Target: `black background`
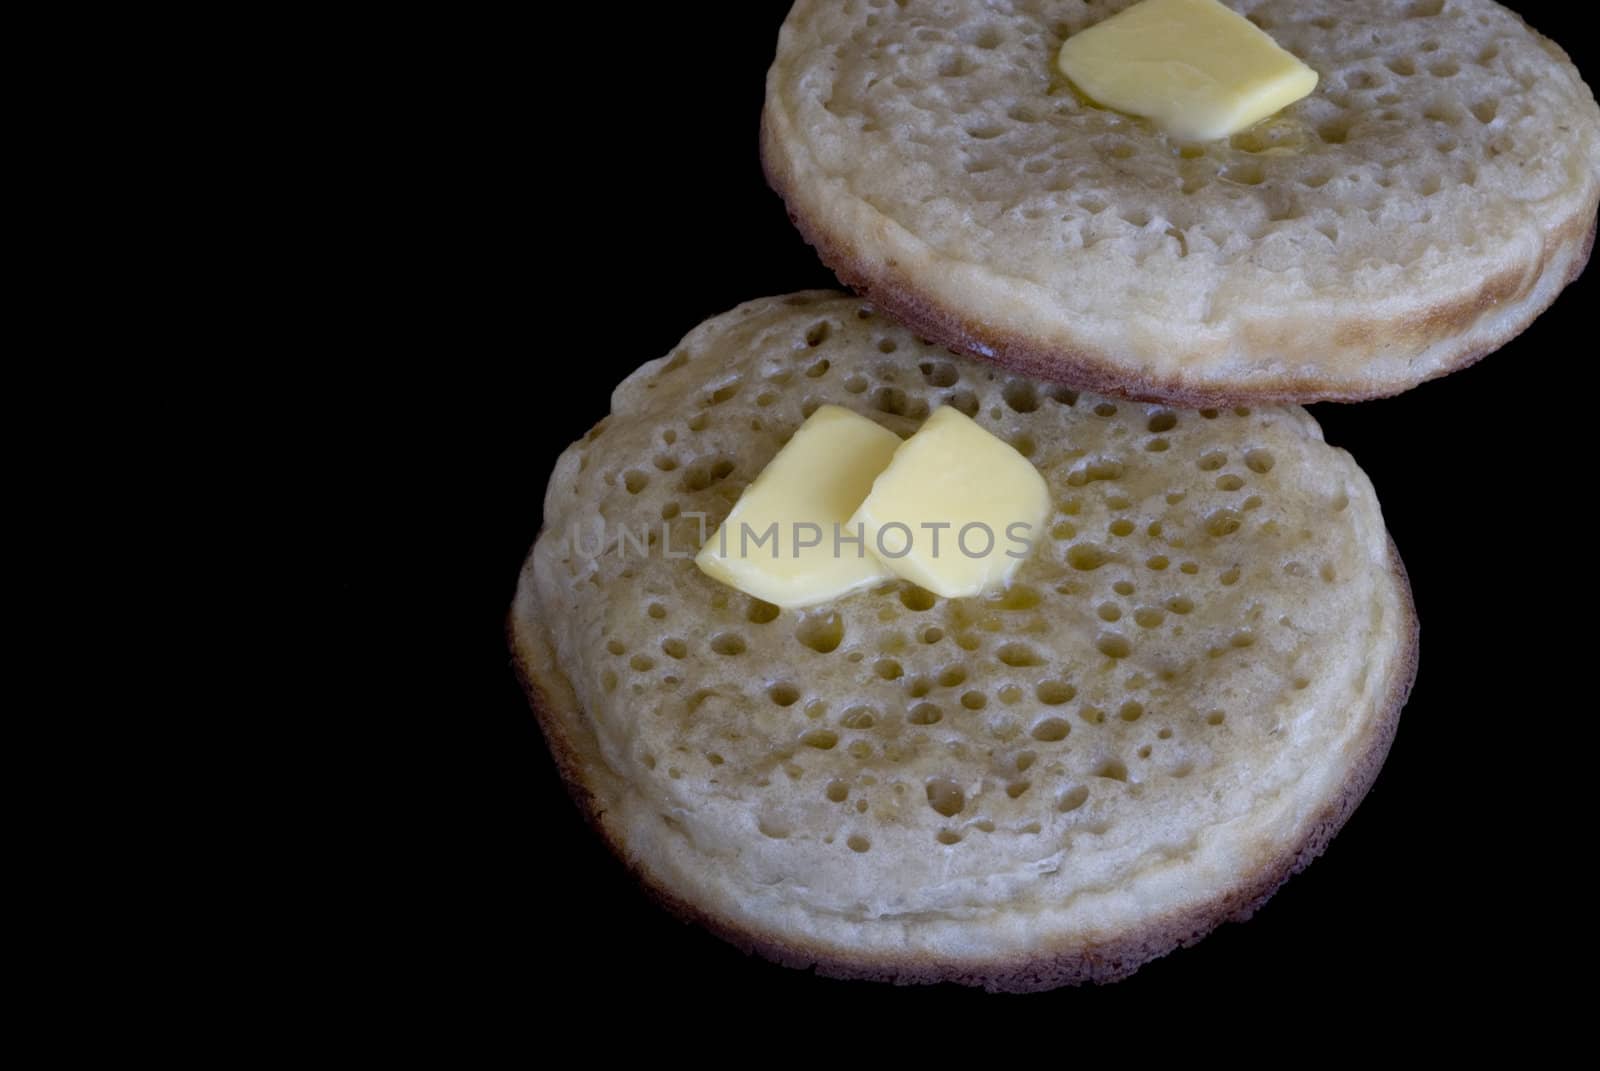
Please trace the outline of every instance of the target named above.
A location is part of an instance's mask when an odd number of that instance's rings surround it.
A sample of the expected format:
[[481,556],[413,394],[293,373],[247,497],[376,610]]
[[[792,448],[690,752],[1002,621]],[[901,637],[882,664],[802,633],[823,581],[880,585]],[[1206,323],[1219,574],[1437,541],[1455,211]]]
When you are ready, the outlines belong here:
[[[607,413],[611,388],[640,363],[664,354],[694,325],[749,298],[837,284],[794,231],[760,171],[756,141],[765,74],[787,3],[639,5],[623,18],[604,10],[539,35],[521,61],[535,67],[533,83],[470,121],[476,172],[457,176],[438,227],[468,230],[478,257],[432,266],[465,291],[427,361],[382,373],[408,400],[368,399],[389,408],[381,430],[350,434],[339,462],[345,515],[391,506],[382,549],[369,533],[342,541],[345,626],[364,636],[363,673],[404,682],[426,672],[446,686],[423,705],[424,759],[398,773],[424,807],[414,819],[440,853],[413,866],[431,890],[409,925],[426,929],[451,957],[450,978],[487,986],[512,1003],[551,983],[574,1000],[729,1009],[758,1003],[789,1019],[826,1007],[862,1017],[899,1008],[927,1026],[934,1011],[1000,1007],[1145,1013],[1253,994],[1378,1009],[1468,989],[1487,995],[1547,951],[1533,935],[1556,909],[1527,879],[1581,848],[1590,806],[1563,794],[1562,720],[1593,715],[1582,667],[1551,665],[1547,654],[1573,628],[1562,615],[1588,598],[1587,547],[1547,541],[1573,497],[1594,493],[1586,378],[1597,274],[1592,269],[1520,338],[1474,367],[1386,401],[1313,407],[1330,443],[1349,449],[1375,483],[1392,534],[1409,568],[1422,622],[1421,672],[1381,779],[1324,857],[1286,885],[1247,925],[1229,925],[1114,986],[1005,999],[948,986],[903,988],[825,979],[749,957],[656,908],[606,853],[567,798],[510,668],[502,627],[520,565],[538,532],[544,485],[559,451]],[[1592,82],[1595,73],[1581,4],[1512,4],[1567,49]],[[417,621],[420,655],[402,655],[392,612]]]

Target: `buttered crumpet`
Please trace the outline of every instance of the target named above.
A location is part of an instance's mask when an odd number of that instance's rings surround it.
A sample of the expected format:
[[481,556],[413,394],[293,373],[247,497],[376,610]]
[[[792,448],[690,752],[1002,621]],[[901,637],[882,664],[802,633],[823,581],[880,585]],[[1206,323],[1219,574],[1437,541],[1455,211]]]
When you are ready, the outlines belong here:
[[[1036,376],[1113,394],[1190,406],[1361,399],[1392,394],[1465,365],[1505,344],[1551,303],[1588,261],[1600,188],[1600,114],[1591,91],[1561,49],[1491,0],[1229,0],[1221,15],[1212,0],[1157,0],[1118,25],[1102,25],[1131,7],[1125,0],[798,0],[781,31],[767,83],[762,133],[765,168],[801,231],[842,279],[928,339]],[[1230,19],[1255,37],[1220,59],[1211,30]],[[1214,17],[1191,32],[1161,19]],[[1215,136],[1270,109],[1252,126]]]
[[[514,656],[562,774],[597,830],[644,884],[670,906],[749,950],[830,974],[910,982],[947,980],[1015,991],[1114,979],[1254,908],[1324,848],[1378,775],[1415,670],[1417,628],[1408,587],[1368,479],[1300,407],[1179,410],[1106,398],[1014,375],[925,343],[856,298],[813,292],[750,302],[695,329],[667,356],[643,365],[614,390],[610,415],[558,459],[544,496],[544,527],[521,576],[509,621]],[[809,417],[834,405],[897,436],[966,434],[929,416],[954,409],[1033,466],[1048,492],[1043,519],[1005,583],[972,597],[943,598],[893,575],[825,601],[784,609],[741,592],[695,564],[696,552]],[[915,472],[921,456],[884,453],[873,465]],[[896,475],[891,506],[907,493]]]

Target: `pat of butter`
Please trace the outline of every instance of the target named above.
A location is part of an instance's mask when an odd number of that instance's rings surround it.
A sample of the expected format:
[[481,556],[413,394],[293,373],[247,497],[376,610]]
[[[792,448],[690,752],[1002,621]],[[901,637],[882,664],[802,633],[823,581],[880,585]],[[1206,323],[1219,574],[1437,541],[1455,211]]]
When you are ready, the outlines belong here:
[[1252,23],[1215,0],[1144,0],[1066,40],[1056,60],[1061,71],[1091,99],[1109,108],[1154,120],[1177,138],[1199,141],[1228,137],[1306,96],[1316,87],[1318,75]]
[[846,522],[866,498],[876,478],[890,462],[901,442],[895,434],[848,409],[826,404],[816,410],[743,493],[725,521],[704,544],[695,560],[700,569],[715,579],[780,607],[799,607],[831,599],[868,584],[892,578]]
[[944,597],[972,596],[1003,584],[1030,550],[1051,505],[1044,478],[1021,453],[948,405],[935,411],[916,434],[901,444],[851,521],[863,522],[869,546],[892,572]]

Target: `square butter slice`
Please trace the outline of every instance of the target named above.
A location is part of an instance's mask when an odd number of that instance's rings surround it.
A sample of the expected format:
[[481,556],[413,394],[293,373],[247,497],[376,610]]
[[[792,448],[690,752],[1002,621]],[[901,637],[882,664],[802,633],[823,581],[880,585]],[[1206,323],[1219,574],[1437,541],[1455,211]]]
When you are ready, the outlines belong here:
[[780,607],[799,607],[825,601],[892,576],[867,549],[848,522],[902,442],[896,434],[841,406],[824,405],[816,410],[743,493],[724,523],[711,535],[694,560],[700,569],[715,579]]
[[1319,76],[1252,23],[1215,0],[1145,0],[1067,39],[1058,55],[1058,68],[1092,100],[1109,108],[1152,119],[1179,139],[1202,141],[1230,136],[1311,93]]
[[1037,469],[1016,450],[955,409],[945,406],[935,411],[914,435],[900,446],[851,521],[864,525],[869,548],[896,574],[946,598],[972,596],[1003,585],[1030,550],[1051,507],[1048,487]]

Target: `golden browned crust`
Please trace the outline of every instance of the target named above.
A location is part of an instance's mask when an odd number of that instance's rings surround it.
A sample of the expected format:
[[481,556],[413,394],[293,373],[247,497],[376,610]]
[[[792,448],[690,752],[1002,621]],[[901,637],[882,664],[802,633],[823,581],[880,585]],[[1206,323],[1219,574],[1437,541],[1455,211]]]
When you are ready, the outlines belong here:
[[1417,672],[1419,625],[1405,567],[1391,539],[1389,543],[1390,571],[1400,593],[1406,643],[1385,692],[1384,709],[1369,724],[1365,748],[1341,794],[1324,808],[1296,847],[1243,876],[1228,894],[1198,908],[1170,915],[1118,938],[1090,945],[1042,949],[1029,959],[983,962],[859,956],[838,948],[799,944],[753,930],[680,897],[642,866],[608,827],[589,782],[587,761],[565,727],[580,722],[581,711],[560,709],[552,698],[552,682],[542,681],[526,652],[546,643],[541,622],[508,615],[507,629],[513,664],[570,795],[591,826],[644,889],[676,916],[701,926],[748,954],[754,953],[785,966],[812,969],[823,976],[909,984],[956,983],[1002,992],[1033,992],[1071,985],[1120,981],[1149,961],[1197,942],[1226,921],[1246,921],[1285,882],[1321,854],[1370,789],[1384,763]]
[[[1550,302],[1528,307],[1514,326],[1488,345],[1472,345],[1463,338],[1459,350],[1426,376],[1353,389],[1349,383],[1305,374],[1220,386],[1193,383],[1177,377],[1160,378],[1132,370],[1112,354],[1086,349],[1062,349],[976,321],[935,301],[889,259],[881,271],[847,237],[831,234],[807,216],[779,155],[773,150],[767,117],[764,110],[760,136],[763,172],[804,239],[843,283],[923,337],[955,351],[1036,378],[1064,383],[1077,389],[1144,402],[1160,402],[1190,409],[1271,403],[1354,402],[1396,395],[1422,382],[1465,368],[1512,340],[1548,307]],[[1596,236],[1596,208],[1592,203],[1585,212],[1562,221],[1548,234],[1537,271],[1508,273],[1484,280],[1474,295],[1435,307],[1404,322],[1384,325],[1388,339],[1431,340],[1465,335],[1485,311],[1513,298],[1526,298],[1576,245],[1578,251],[1554,296],[1581,275],[1588,262]]]

